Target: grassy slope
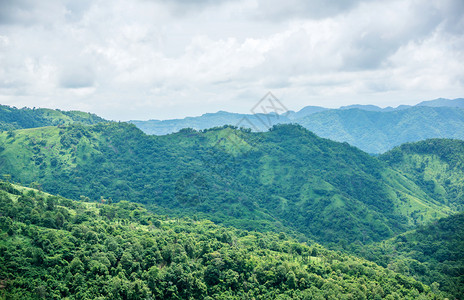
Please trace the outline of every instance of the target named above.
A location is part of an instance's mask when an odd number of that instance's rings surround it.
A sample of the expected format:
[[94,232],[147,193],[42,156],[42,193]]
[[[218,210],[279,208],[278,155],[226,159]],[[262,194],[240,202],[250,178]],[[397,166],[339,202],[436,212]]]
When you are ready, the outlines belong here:
[[16,131],[14,137],[7,133],[0,134],[0,166],[2,173],[13,175],[13,179],[26,184],[37,182],[47,191],[76,199],[83,195],[95,199],[112,197],[115,201],[128,200],[149,204],[151,209],[160,213],[168,212],[180,215],[197,215],[222,223],[246,229],[283,231],[291,229],[322,242],[359,241],[367,242],[379,240],[442,216],[446,216],[452,211],[444,204],[436,201],[405,176],[383,166],[382,162],[351,146],[322,139],[298,126],[282,125],[267,133],[253,133],[228,127],[198,132],[187,129],[172,135],[158,137],[145,135],[133,125],[112,123],[89,127],[77,126],[42,128]]
[[402,173],[412,181],[422,188],[429,196],[459,211],[464,210],[464,142],[459,140],[441,139],[432,139],[424,141],[405,144],[386,153],[380,157],[392,167]]
[[3,132],[0,136],[4,157],[0,162],[0,166],[4,174],[14,173],[16,178],[20,178],[25,182],[31,183],[47,176],[53,176],[53,172],[58,169],[62,172],[74,169],[77,165],[77,160],[92,153],[89,137],[82,134],[85,130],[80,131],[80,126],[75,127],[64,136],[63,135],[65,129],[51,126],[47,127],[17,130],[12,133]]
[[207,221],[199,221],[171,219],[150,214],[140,205],[123,202],[111,205],[72,201],[33,190],[0,182],[0,206],[2,213],[0,221],[0,299],[142,299],[150,297],[168,299],[190,298],[196,299],[367,299],[387,298],[392,299],[442,299],[441,291],[432,292],[430,288],[417,281],[353,256],[327,250],[316,244],[308,245],[298,243],[282,234],[250,232],[217,226]]

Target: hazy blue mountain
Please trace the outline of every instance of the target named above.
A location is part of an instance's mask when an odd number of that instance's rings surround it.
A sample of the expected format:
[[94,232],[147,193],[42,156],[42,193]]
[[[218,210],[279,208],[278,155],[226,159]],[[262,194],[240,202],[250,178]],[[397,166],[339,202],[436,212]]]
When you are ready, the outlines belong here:
[[374,105],[367,105],[355,104],[353,105],[343,106],[339,108],[340,110],[355,109],[353,108],[369,111],[373,111],[386,112],[400,110],[407,109],[413,106],[408,105],[401,105],[397,107],[393,107],[389,106],[384,108]]
[[275,124],[284,123],[290,123],[291,121],[286,115],[266,114],[245,114],[233,113],[222,111],[215,113],[207,113],[197,117],[187,117],[183,119],[139,121],[135,120],[129,121],[147,134],[162,135],[173,133],[185,128],[191,128],[197,130],[201,130],[226,125],[249,128],[255,131],[266,131]]
[[415,106],[419,106],[439,107],[451,107],[464,108],[464,98],[457,98],[453,100],[449,99],[442,98],[438,98],[438,99],[420,102],[420,103]]
[[380,111],[384,110],[380,107],[375,105],[367,105],[355,104],[353,105],[343,106],[339,108],[340,110],[353,109],[359,109],[369,111]]
[[276,124],[292,123],[296,120],[300,119],[315,113],[330,110],[327,108],[316,106],[307,106],[297,112],[291,111],[281,115],[271,114],[248,114],[232,113],[224,111],[219,111],[215,113],[206,113],[200,116],[194,117],[188,117],[181,119],[159,120],[147,120],[149,121],[133,120],[129,121],[147,134],[162,135],[173,133],[185,128],[191,128],[197,130],[201,130],[226,125],[249,128],[255,131],[266,131],[271,127]]
[[307,106],[296,112],[291,111],[287,116],[289,119],[294,120],[305,117],[312,114],[320,112],[330,110],[327,108],[322,107],[318,106]]
[[358,109],[334,110],[314,114],[305,118],[297,120],[299,124],[322,137],[337,141],[348,143],[370,153],[383,153],[402,143],[418,141],[430,138],[449,138],[464,139],[464,110],[455,108],[443,107],[414,107],[409,109],[386,112],[367,111]]
[[397,108],[389,107],[384,108],[384,111],[402,110],[405,109],[412,107],[413,106],[407,105],[398,105],[400,106],[395,107]]
[[[453,107],[464,108],[464,98],[449,99],[443,98],[439,98],[433,100],[423,101],[415,105],[416,106],[439,107]],[[351,109],[355,108],[368,111],[379,111],[386,112],[407,109],[413,107],[412,105],[400,105],[397,107],[387,107],[383,108],[375,105],[371,105],[353,104],[354,105],[343,106],[338,109]]]

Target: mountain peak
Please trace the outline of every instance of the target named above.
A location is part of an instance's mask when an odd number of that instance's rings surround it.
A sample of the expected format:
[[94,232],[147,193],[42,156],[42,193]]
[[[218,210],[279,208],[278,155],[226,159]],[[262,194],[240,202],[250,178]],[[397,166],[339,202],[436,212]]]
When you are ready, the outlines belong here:
[[382,108],[375,105],[369,105],[355,104],[353,105],[343,106],[339,108],[343,110],[349,109],[353,109],[355,108],[370,111],[382,111]]

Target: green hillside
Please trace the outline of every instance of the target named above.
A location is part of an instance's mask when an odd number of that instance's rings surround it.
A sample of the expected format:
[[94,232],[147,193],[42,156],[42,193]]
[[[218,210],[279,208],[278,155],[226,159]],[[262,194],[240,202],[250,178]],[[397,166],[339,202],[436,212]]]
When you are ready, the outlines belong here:
[[413,181],[419,186],[431,197],[451,207],[455,210],[460,211],[464,211],[464,141],[445,139],[432,139],[424,141],[405,144],[390,151],[379,157],[386,162],[393,168],[397,170]]
[[37,109],[24,108],[18,109],[10,106],[0,105],[0,131],[29,128],[70,124],[76,124],[76,123],[89,125],[107,121],[94,114],[81,112],[82,111],[64,111],[41,108]]
[[464,214],[460,213],[446,218],[441,219],[434,223],[427,226],[421,226],[416,230],[401,235],[395,238],[379,243],[375,243],[355,252],[360,255],[390,269],[415,278],[429,285],[434,289],[440,289],[450,294],[451,298],[464,299]]
[[292,125],[275,126],[269,132],[255,133],[226,126],[205,131],[183,130],[179,133],[165,136],[147,136],[133,125],[122,123],[110,123],[91,126],[78,125],[20,130],[0,134],[0,168],[4,174],[11,174],[13,181],[39,186],[45,191],[75,199],[86,197],[92,199],[111,198],[115,201],[127,200],[146,204],[152,210],[159,213],[206,218],[215,222],[244,229],[264,231],[283,231],[325,243],[364,242],[378,241],[410,229],[414,226],[451,214],[453,210],[421,190],[418,185],[404,175],[385,166],[383,162],[351,146],[320,138],[300,126]]
[[251,232],[218,226],[206,221],[195,221],[191,219],[173,219],[150,214],[141,205],[122,201],[117,204],[78,202],[9,184],[0,181],[0,297],[4,299],[383,299],[443,299],[440,290],[432,292],[429,287],[411,278],[381,267],[368,261],[325,249],[316,244],[300,244],[282,234]]

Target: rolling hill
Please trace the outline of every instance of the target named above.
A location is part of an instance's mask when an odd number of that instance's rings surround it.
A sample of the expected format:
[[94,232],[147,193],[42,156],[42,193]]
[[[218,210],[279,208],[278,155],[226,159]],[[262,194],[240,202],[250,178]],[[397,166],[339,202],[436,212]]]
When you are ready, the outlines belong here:
[[18,109],[10,106],[0,105],[0,130],[4,131],[9,130],[50,126],[70,124],[82,124],[89,125],[101,122],[107,122],[103,119],[94,114],[77,111],[65,111],[42,108],[35,109],[25,108]]
[[[163,136],[146,135],[133,124],[106,121],[92,114],[38,109],[17,109],[1,106],[0,113],[4,131],[0,134],[0,167],[5,181],[0,181],[0,298],[101,299],[175,298],[212,299],[221,298],[296,299],[342,297],[359,298],[461,299],[464,271],[463,219],[464,199],[464,141],[453,139],[433,139],[403,144],[379,156],[374,157],[348,144],[321,138],[300,125],[275,123],[291,122],[297,115],[278,116],[229,114],[225,112],[208,115],[209,121],[220,123],[232,116],[240,124],[262,122],[264,118],[275,126],[266,132],[264,123],[254,130],[225,126],[197,131],[189,128]],[[308,127],[330,124],[355,141],[368,141],[370,147],[448,132],[460,133],[463,110],[443,107],[418,107],[389,111],[348,107],[338,110],[326,110],[313,106],[300,114]],[[360,256],[364,259],[328,250],[314,241]],[[9,183],[17,182],[37,189]]]
[[19,130],[0,134],[0,168],[4,174],[11,174],[13,181],[39,186],[45,191],[75,199],[88,197],[95,200],[111,198],[115,201],[127,200],[144,204],[157,213],[206,218],[215,222],[244,229],[264,231],[285,231],[326,243],[359,241],[365,243],[384,239],[430,221],[453,213],[454,209],[435,199],[403,174],[386,166],[383,162],[345,143],[339,143],[320,138],[302,127],[295,125],[280,125],[267,132],[258,133],[226,126],[203,131],[183,130],[175,134],[163,136],[147,136],[133,125],[123,123],[103,123],[91,126],[76,125]]

